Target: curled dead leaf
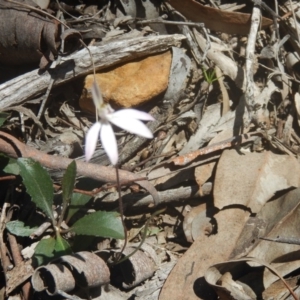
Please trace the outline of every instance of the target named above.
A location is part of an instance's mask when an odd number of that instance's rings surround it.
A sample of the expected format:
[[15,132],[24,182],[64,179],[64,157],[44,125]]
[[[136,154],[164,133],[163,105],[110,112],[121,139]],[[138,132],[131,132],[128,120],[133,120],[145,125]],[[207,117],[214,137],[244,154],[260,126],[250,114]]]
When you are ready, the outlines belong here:
[[99,287],[110,282],[110,272],[105,262],[100,257],[93,253],[84,251],[70,255],[62,256],[61,258],[48,265],[37,268],[32,276],[32,284],[35,291],[41,291],[45,290],[50,295],[60,294],[60,291],[69,292],[73,290],[75,286],[83,288],[90,288]]
[[[154,274],[156,267],[153,257],[149,251],[149,249],[139,249],[131,256],[126,260],[115,266],[112,271],[112,277],[119,277],[122,273],[122,284],[123,288],[128,289],[133,287],[150,278]],[[126,247],[122,254],[123,257],[130,255],[137,249],[133,247]]]
[[[285,286],[286,291],[291,293],[293,299],[298,299],[292,289],[278,271],[269,264],[259,259],[251,257],[248,257],[216,264],[208,269],[205,273],[205,279],[215,290],[221,299],[249,300],[260,298],[266,284],[264,280],[264,272],[266,269],[273,273],[276,277],[280,279]],[[277,297],[274,299],[284,299]]]
[[[69,292],[75,288],[75,280],[71,272],[68,268],[61,264],[49,264],[51,265],[39,267],[32,276],[32,285],[35,291],[40,292],[46,290],[49,295],[54,295],[58,294],[58,291],[61,290],[65,292]],[[48,283],[51,282],[51,284]]]
[[2,20],[0,23],[0,63],[7,65],[35,64],[42,59],[45,61],[49,62],[53,60],[57,54],[59,31],[59,24],[54,20],[50,20],[41,15],[26,8],[20,7],[16,8],[11,6],[1,5],[0,10],[0,19]]
[[183,222],[183,228],[187,241],[192,243],[193,241],[202,236],[208,236],[213,233],[214,226],[211,221],[212,221],[211,215],[212,216],[214,212],[214,211],[213,207],[207,210],[206,205],[207,204],[200,204],[192,209],[185,217],[185,218]]

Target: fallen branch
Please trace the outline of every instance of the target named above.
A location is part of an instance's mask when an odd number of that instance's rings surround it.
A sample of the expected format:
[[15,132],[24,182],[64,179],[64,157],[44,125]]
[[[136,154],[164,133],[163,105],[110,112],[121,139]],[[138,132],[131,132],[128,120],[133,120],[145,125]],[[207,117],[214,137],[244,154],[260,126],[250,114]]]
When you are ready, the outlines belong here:
[[[67,167],[72,161],[71,159],[63,157],[50,155],[31,147],[27,146],[12,136],[4,132],[0,132],[0,151],[13,158],[23,157],[26,158],[32,158],[45,167],[52,169],[66,169]],[[78,175],[87,177],[104,182],[116,182],[116,173],[114,168],[99,165],[80,161],[76,161]],[[140,176],[124,170],[119,170],[120,182],[121,186],[123,182],[128,182],[128,180],[137,180],[136,183],[146,189],[152,196],[155,204],[159,204],[159,197],[158,193],[152,184],[146,180],[139,180]]]
[[[212,186],[211,182],[206,182],[201,188],[203,193],[200,193],[198,184],[194,186],[180,187],[176,188],[158,192],[160,199],[160,204],[164,204],[172,202],[186,201],[195,198],[200,198],[204,196],[210,195],[212,191]],[[139,195],[131,194],[123,196],[123,200],[125,204],[130,204],[129,208],[130,207],[137,208],[137,207],[146,206],[150,205],[152,202],[151,195]]]
[[[45,91],[50,83],[51,79],[55,80],[53,86],[56,86],[82,76],[92,73],[93,69],[90,56],[86,48],[71,55],[61,58],[60,64],[54,69],[50,69],[43,74],[39,74],[38,69],[20,76],[5,83],[0,86],[0,111],[14,105],[24,102]],[[93,46],[89,47],[92,56],[94,61],[96,71],[121,63],[149,55],[165,51],[174,46],[179,46],[181,41],[186,38],[182,35],[177,34],[173,35],[152,36],[135,38],[120,41],[116,41],[108,43],[102,46]]]

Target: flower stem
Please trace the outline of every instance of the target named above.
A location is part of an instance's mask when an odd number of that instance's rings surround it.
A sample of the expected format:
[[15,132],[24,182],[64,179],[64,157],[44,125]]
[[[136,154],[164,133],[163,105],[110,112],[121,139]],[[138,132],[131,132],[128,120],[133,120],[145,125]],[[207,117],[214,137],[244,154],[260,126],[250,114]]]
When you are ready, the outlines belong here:
[[125,248],[126,248],[127,242],[127,230],[125,225],[124,214],[123,204],[122,199],[121,192],[121,188],[119,175],[119,171],[117,165],[115,167],[116,172],[117,188],[118,193],[119,197],[118,199],[121,218],[122,223],[124,231],[124,244],[121,250],[118,254],[116,258],[116,262],[118,262],[120,259]]

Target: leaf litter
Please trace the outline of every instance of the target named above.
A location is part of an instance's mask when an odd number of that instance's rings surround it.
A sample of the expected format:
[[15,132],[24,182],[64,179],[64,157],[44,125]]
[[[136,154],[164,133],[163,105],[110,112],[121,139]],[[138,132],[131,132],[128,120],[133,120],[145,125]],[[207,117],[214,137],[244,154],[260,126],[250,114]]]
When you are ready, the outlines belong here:
[[[21,296],[25,299],[50,299],[54,295],[69,299],[296,299],[300,298],[299,279],[299,166],[298,157],[300,142],[299,123],[299,3],[295,1],[263,2],[258,0],[236,4],[223,1],[142,1],[106,1],[90,4],[44,1],[40,3],[1,0],[0,13],[6,23],[0,35],[0,50],[1,71],[0,84],[2,129],[0,135],[2,200],[0,249],[3,272],[1,290],[2,297]],[[118,144],[121,187],[126,228],[129,241],[117,263],[123,245],[121,224],[115,211],[119,211],[116,179],[102,145],[98,145],[91,165],[84,162],[84,136],[94,122],[94,109],[87,96],[86,76],[91,73],[101,71],[107,87],[102,86],[106,101],[115,108],[134,107],[149,112],[156,120],[146,125],[154,134],[153,141],[134,136],[119,130],[116,134]],[[32,157],[50,174],[54,190],[39,183],[45,172],[28,174],[31,164],[25,157]],[[76,159],[77,175],[68,191],[62,179],[71,159]],[[115,77],[126,79],[126,85],[116,94]],[[41,267],[31,264],[33,251],[40,256]],[[95,221],[106,218],[108,228],[93,226]],[[64,220],[62,199],[70,198],[65,205],[68,209]],[[50,222],[59,225],[60,231],[56,233]],[[44,265],[42,255],[49,256],[50,262]],[[36,181],[36,189],[23,189]],[[157,60],[149,65],[146,60],[155,56]],[[163,58],[172,55],[171,65]],[[62,19],[52,17],[55,11]],[[120,97],[127,99],[125,104],[119,101]],[[90,46],[87,50],[79,40]],[[25,183],[20,186],[20,175]],[[110,218],[114,218],[115,226],[111,224]]]

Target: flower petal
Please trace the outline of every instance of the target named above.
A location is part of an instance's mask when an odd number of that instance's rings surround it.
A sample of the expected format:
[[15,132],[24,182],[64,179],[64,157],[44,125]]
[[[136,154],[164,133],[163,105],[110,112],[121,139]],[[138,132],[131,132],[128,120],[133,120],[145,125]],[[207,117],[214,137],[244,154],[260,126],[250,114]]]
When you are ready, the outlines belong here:
[[85,155],[86,161],[89,161],[93,155],[95,151],[96,146],[99,135],[99,132],[101,128],[101,123],[97,122],[98,123],[93,124],[91,128],[88,130],[85,141]]
[[110,117],[109,120],[111,122],[115,125],[131,133],[139,135],[146,138],[153,138],[153,134],[152,133],[145,124],[140,121],[136,119],[124,118],[125,117],[121,118]]
[[100,134],[101,143],[102,143],[104,149],[110,160],[113,165],[116,165],[118,161],[118,151],[116,138],[111,125],[107,122],[108,123],[103,123],[102,126]]
[[134,109],[122,109],[113,113],[113,118],[122,118],[135,119],[147,121],[154,121],[155,119],[149,114],[145,112]]

